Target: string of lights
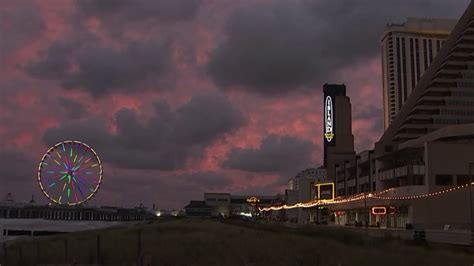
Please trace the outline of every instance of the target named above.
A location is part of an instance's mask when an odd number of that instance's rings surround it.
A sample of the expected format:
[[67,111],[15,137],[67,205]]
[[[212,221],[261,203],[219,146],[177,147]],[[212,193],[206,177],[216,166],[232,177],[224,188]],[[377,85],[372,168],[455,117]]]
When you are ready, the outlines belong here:
[[[309,208],[319,206],[323,206],[339,204],[347,203],[367,199],[394,200],[405,200],[418,199],[430,197],[437,196],[456,191],[465,188],[469,187],[469,183],[464,185],[458,186],[443,190],[435,192],[421,194],[417,195],[405,196],[382,196],[389,192],[394,190],[394,188],[387,189],[379,192],[366,194],[365,193],[361,193],[344,198],[340,197],[333,200],[315,200],[308,202],[302,203],[298,203],[291,205],[272,206],[258,209],[265,212],[270,211],[275,211],[284,209],[305,208]],[[470,184],[474,186],[474,182]]]
[[259,208],[260,211],[266,211],[286,209],[303,208],[309,208],[317,206],[322,206],[342,203],[346,203],[350,202],[364,199],[366,197],[371,197],[385,194],[394,189],[390,188],[379,192],[366,194],[362,193],[357,194],[346,197],[340,197],[333,200],[314,200],[309,202],[303,203],[298,203],[291,205],[273,206],[265,208]]
[[[435,196],[459,190],[464,188],[469,187],[469,184],[464,184],[466,185],[458,186],[440,191],[428,193],[418,195],[406,196],[390,197],[376,196],[372,196],[377,199],[392,200],[404,200],[417,199]],[[470,185],[474,185],[474,181],[473,183]]]

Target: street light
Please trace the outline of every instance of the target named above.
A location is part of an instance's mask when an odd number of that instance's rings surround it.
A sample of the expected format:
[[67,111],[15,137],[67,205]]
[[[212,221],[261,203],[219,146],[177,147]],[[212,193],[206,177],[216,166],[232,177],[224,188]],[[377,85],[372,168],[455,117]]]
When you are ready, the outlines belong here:
[[[316,224],[320,225],[319,224],[319,205],[316,205]],[[319,193],[320,187],[317,187],[318,190],[315,197],[316,197],[316,201],[318,202],[319,201],[319,197],[320,191]]]
[[365,218],[364,221],[365,219],[364,223],[365,221],[365,226],[368,226],[369,220],[369,215],[370,215],[367,208],[367,192],[365,188],[364,191],[364,212],[368,213],[367,214],[366,216],[365,214]]
[[473,162],[469,163],[469,197],[470,215],[470,220],[471,238],[471,245],[474,245],[474,216],[472,202],[472,171],[474,164]]
[[[367,192],[369,192],[369,197],[372,197],[372,193],[373,187],[372,182],[373,184],[372,177],[372,155],[374,154],[374,150],[369,150],[368,157],[369,166],[368,181],[368,187],[363,191],[365,191],[364,198],[364,205],[367,213],[366,218],[366,227],[368,228],[370,223],[371,215],[370,217],[371,214],[367,208]],[[374,169],[375,167],[375,161],[374,163]]]

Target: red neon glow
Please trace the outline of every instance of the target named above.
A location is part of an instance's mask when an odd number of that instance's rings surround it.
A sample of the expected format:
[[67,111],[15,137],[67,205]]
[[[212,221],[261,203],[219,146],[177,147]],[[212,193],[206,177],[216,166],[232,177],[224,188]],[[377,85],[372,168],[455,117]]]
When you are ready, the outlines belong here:
[[386,207],[372,207],[372,214],[375,215],[385,215],[387,212]]

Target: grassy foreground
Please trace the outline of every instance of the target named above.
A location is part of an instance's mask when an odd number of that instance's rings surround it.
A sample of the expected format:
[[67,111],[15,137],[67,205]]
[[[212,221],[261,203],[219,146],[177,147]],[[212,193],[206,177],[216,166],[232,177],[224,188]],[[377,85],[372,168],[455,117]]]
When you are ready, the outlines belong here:
[[268,265],[356,266],[360,265],[369,266],[414,265],[445,266],[449,265],[464,266],[474,265],[474,255],[465,249],[448,246],[420,246],[393,239],[371,239],[335,228],[306,228],[292,229],[277,225],[265,225],[239,222],[195,219],[178,219],[124,229],[110,229],[68,234],[11,243],[0,250],[0,265],[26,265],[72,263],[84,264],[123,265]]

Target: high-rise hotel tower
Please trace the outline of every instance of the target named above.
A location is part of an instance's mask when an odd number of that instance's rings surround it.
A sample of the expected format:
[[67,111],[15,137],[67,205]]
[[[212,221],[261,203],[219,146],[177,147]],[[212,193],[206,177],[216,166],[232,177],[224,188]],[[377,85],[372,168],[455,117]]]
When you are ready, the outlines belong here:
[[404,24],[388,24],[380,39],[382,57],[383,91],[384,121],[384,128],[386,129],[399,111],[434,58],[438,53],[445,40],[449,35],[457,20],[439,19],[421,19],[409,18]]

